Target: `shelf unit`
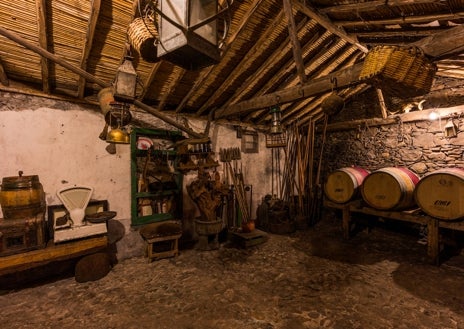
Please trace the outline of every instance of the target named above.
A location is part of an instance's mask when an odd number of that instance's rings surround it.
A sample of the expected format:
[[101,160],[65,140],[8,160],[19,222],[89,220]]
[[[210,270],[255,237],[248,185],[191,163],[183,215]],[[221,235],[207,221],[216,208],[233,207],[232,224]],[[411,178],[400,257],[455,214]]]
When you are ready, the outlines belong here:
[[[139,137],[145,137],[154,140],[166,140],[174,143],[185,138],[180,131],[174,131],[158,129],[136,128],[132,128],[130,139],[131,157],[131,222],[132,226],[136,226],[173,219],[181,218],[182,214],[182,190],[183,174],[176,170],[171,173],[173,178],[168,187],[161,184],[158,189],[153,189],[146,191],[139,191],[139,179],[141,172],[141,163],[144,163],[149,155],[155,159],[159,157],[163,157],[170,161],[177,162],[178,158],[176,150],[166,149],[154,149],[142,150],[137,148],[137,141]],[[142,201],[148,202],[151,209],[148,214],[141,212],[140,205]],[[168,203],[172,207],[167,207]],[[177,167],[174,164],[173,168]]]
[[218,161],[213,159],[215,153],[211,149],[211,142],[209,138],[204,138],[198,139],[195,142],[190,140],[187,142],[182,144],[179,148],[178,154],[177,169],[182,172],[185,172],[197,170],[201,168],[204,169],[214,168],[219,166]]

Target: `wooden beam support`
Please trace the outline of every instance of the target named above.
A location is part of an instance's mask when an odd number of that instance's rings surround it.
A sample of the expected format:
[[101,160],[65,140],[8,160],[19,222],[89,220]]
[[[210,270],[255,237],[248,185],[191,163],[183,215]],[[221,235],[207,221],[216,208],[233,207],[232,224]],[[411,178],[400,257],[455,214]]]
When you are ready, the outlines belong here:
[[[46,21],[46,0],[36,0],[37,21],[38,29],[39,43],[40,47],[44,49],[48,49],[48,43]],[[47,57],[41,57],[41,66],[42,84],[42,88],[45,93],[50,93],[49,74],[49,65]]]
[[442,1],[438,0],[391,0],[387,1],[383,0],[377,0],[375,1],[371,1],[360,3],[344,4],[323,8],[319,10],[321,13],[326,14],[340,13],[355,12],[359,13],[368,11],[372,12],[382,7],[388,6],[389,7],[417,4],[425,4],[438,3],[442,4]]
[[[250,112],[257,109],[268,107],[274,104],[290,102],[302,99],[307,97],[319,95],[332,89],[333,85],[332,83],[333,79],[337,79],[337,89],[344,88],[361,83],[358,78],[362,68],[362,63],[358,63],[349,68],[338,71],[321,78],[312,80],[303,85],[276,91],[276,92],[260,96],[218,109],[215,114],[215,118],[222,118]],[[454,41],[464,39],[464,26],[461,25],[433,35],[412,44],[417,46],[423,50],[425,54],[440,58],[445,55],[450,56],[464,51],[464,45]]]
[[[235,40],[245,29],[245,27],[248,22],[264,0],[254,0],[253,4],[249,8],[249,9],[245,15],[242,18],[239,25],[235,31],[227,40],[227,43],[222,51],[221,56],[223,59],[231,47],[230,46]],[[205,82],[209,76],[220,64],[218,65],[212,66],[206,70],[196,82],[187,94],[182,100],[176,110],[177,113],[181,112],[184,107],[196,92]]]
[[[61,57],[55,55],[28,41],[17,34],[0,26],[0,34],[37,53],[68,69],[73,72],[82,76],[86,79],[97,84],[103,88],[108,87],[111,85],[95,77],[91,74],[69,63]],[[199,138],[203,137],[203,135],[193,131],[189,128],[179,124],[179,123],[163,114],[159,111],[145,104],[138,100],[133,103],[148,113],[149,113],[175,127],[185,132],[192,137]]]
[[235,104],[229,106],[216,111],[215,118],[223,118],[229,116],[245,113],[258,109],[266,108],[275,104],[289,102],[299,100],[311,96],[315,96],[324,93],[333,88],[332,82],[335,78],[337,81],[337,89],[352,86],[360,83],[358,79],[362,68],[362,63],[360,63],[351,67],[334,73],[324,77],[312,80],[305,84],[294,87],[281,90]]
[[[283,12],[281,11],[276,17],[263,34],[261,34],[259,40],[248,50],[246,55],[244,56],[245,60],[232,72],[222,84],[221,86],[217,88],[213,94],[201,107],[196,113],[197,115],[201,115],[223,92],[225,90],[240,76],[250,68],[250,66],[254,65],[254,61],[247,61],[246,58],[251,57],[258,52],[262,51],[264,45],[269,42],[272,34],[278,27],[282,23],[283,17]],[[242,86],[247,84],[245,82]]]
[[0,83],[5,86],[9,86],[10,85],[8,77],[4,69],[1,59],[0,60]]
[[[80,66],[81,69],[86,70],[88,61],[92,47],[97,22],[100,10],[101,0],[92,0],[91,5],[91,10],[88,22],[85,41],[81,57]],[[84,96],[86,81],[84,77],[80,76],[79,75],[78,88],[77,94],[79,98],[83,98]]]
[[307,80],[305,73],[305,69],[303,61],[301,47],[300,43],[298,39],[298,34],[295,23],[291,1],[292,0],[283,0],[283,6],[284,10],[288,23],[288,27],[289,35],[292,46],[293,55],[298,76],[301,83],[305,83]]
[[332,33],[338,36],[347,42],[352,44],[362,51],[367,52],[368,50],[366,46],[360,44],[357,40],[350,36],[344,31],[339,27],[335,26],[332,21],[331,21],[326,17],[319,13],[306,2],[303,2],[303,0],[299,0],[294,2],[295,8],[312,19],[316,21],[325,28]]

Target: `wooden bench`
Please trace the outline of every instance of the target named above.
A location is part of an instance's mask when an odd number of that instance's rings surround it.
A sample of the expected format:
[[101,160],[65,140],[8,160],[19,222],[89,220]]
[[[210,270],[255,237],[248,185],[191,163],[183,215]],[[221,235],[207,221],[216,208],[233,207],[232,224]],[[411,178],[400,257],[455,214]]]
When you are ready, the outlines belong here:
[[427,226],[427,254],[433,264],[439,265],[440,263],[441,242],[439,236],[439,232],[440,228],[449,229],[459,231],[464,231],[464,221],[445,221],[426,215],[418,209],[403,211],[383,211],[364,206],[362,200],[358,200],[343,204],[338,204],[328,200],[324,200],[324,206],[342,210],[342,225],[343,235],[345,239],[349,239],[351,236],[352,213],[359,213],[376,216],[380,218],[384,218],[414,223]]

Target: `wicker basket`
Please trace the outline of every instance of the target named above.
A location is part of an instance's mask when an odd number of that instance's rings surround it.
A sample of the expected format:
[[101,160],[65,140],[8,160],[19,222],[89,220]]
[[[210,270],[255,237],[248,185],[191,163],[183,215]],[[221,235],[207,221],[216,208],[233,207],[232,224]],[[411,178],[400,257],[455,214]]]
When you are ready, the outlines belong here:
[[146,19],[145,20],[141,17],[138,17],[131,22],[127,32],[129,41],[132,47],[139,53],[143,60],[153,63],[159,61],[159,59],[157,56],[157,47],[156,43],[158,38],[158,33],[154,26],[152,22]]
[[434,76],[437,69],[435,64],[426,58],[423,53],[418,47],[383,46],[378,46],[369,51],[365,59],[359,79],[364,82],[371,84],[385,91],[390,92],[396,96],[401,97],[413,97],[423,95],[429,92],[432,85]]
[[266,137],[266,147],[269,148],[286,147],[287,143],[286,134],[284,131],[284,133],[274,134],[267,134]]

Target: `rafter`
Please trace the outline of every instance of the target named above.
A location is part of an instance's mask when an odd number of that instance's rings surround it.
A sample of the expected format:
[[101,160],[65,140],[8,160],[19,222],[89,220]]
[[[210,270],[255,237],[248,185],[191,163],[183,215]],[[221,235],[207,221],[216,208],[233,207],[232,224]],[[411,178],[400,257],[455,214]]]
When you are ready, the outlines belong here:
[[175,66],[173,71],[173,75],[168,83],[167,87],[166,92],[164,92],[159,104],[158,108],[161,112],[163,110],[167,100],[168,96],[174,91],[176,87],[179,83],[186,72],[186,70],[182,68]]
[[307,80],[307,78],[304,71],[305,71],[300,43],[298,39],[298,34],[295,23],[291,0],[283,0],[283,6],[286,17],[287,18],[289,35],[292,46],[294,60],[297,71],[298,76],[301,83],[305,83]]
[[[86,70],[94,38],[96,25],[97,23],[100,10],[101,0],[92,0],[91,5],[91,9],[87,27],[86,36],[81,57],[80,66],[81,69]],[[83,98],[84,96],[86,81],[82,76],[79,76],[78,89],[77,94],[79,98]]]
[[[36,0],[37,21],[39,40],[39,45],[44,49],[48,49],[47,27],[46,24],[46,0]],[[41,66],[42,84],[42,88],[45,93],[50,93],[49,74],[50,76],[48,59],[44,57],[41,57]]]
[[313,8],[306,2],[302,3],[302,0],[294,0],[294,4],[295,8],[316,21],[325,28],[329,31],[338,36],[349,43],[354,45],[363,52],[367,52],[369,50],[365,46],[360,44],[357,40],[348,35],[344,30],[339,27],[335,26],[327,17],[317,12],[317,10]]
[[10,85],[8,77],[4,69],[1,59],[0,60],[0,83],[5,86],[9,86]]
[[240,76],[249,69],[254,64],[253,61],[246,61],[247,58],[252,58],[257,53],[261,51],[262,53],[263,46],[272,41],[270,37],[273,32],[277,29],[280,24],[282,24],[283,16],[283,12],[281,11],[269,26],[265,32],[261,35],[259,40],[249,49],[244,57],[245,61],[241,63],[241,65],[234,70],[222,84],[209,98],[200,108],[196,113],[197,115],[201,115],[217,98],[221,96],[222,92],[232,85],[236,80]]
[[374,11],[381,7],[389,6],[390,7],[394,6],[398,6],[418,4],[423,4],[438,3],[442,4],[442,1],[438,0],[391,0],[387,1],[383,0],[378,0],[376,1],[360,2],[349,4],[342,4],[335,6],[327,7],[319,10],[320,13],[327,14],[339,13],[356,12],[358,13],[368,11]]

